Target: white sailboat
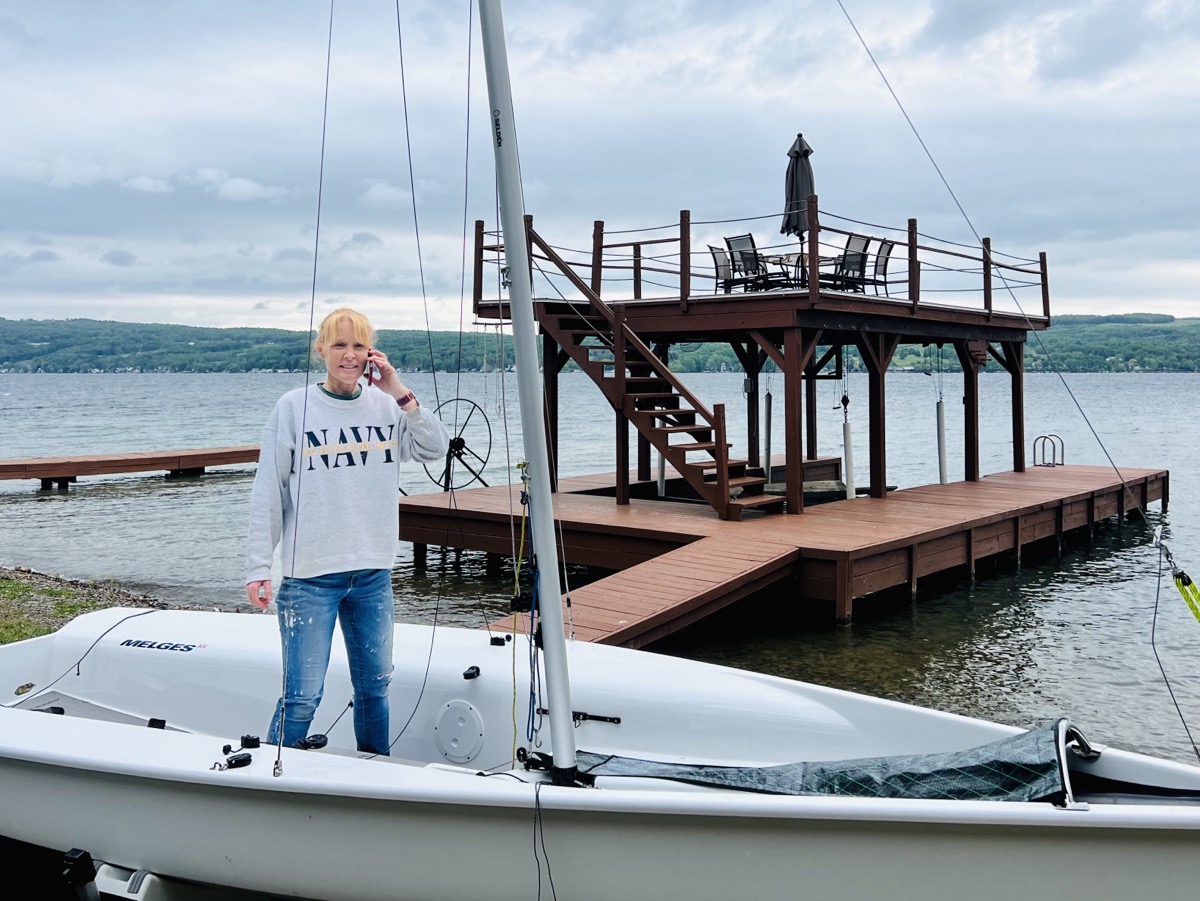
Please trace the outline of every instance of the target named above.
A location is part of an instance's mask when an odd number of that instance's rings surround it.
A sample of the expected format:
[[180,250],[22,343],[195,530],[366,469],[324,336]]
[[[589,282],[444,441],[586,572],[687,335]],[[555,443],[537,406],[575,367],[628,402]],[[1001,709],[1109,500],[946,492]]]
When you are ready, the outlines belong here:
[[[106,610],[82,616],[53,635],[0,647],[0,836],[61,851],[79,847],[101,862],[109,881],[148,871],[164,886],[200,885],[317,899],[722,899],[737,897],[955,898],[1184,896],[1194,890],[1200,826],[1200,768],[1091,745],[1063,722],[1035,732],[763,675],[635,651],[564,641],[561,606],[541,605],[543,649],[529,651],[522,636],[398,624],[391,706],[395,723],[412,714],[387,759],[357,755],[349,723],[334,725],[325,749],[259,748],[246,737],[268,723],[281,680],[278,629],[271,617],[178,611]],[[560,596],[541,409],[513,124],[499,0],[480,0],[517,355],[542,599]],[[337,640],[323,702],[328,710],[352,694]],[[546,701],[515,679],[516,657],[541,656]],[[145,889],[129,882],[124,897],[147,897]],[[529,734],[521,711],[534,707]]]

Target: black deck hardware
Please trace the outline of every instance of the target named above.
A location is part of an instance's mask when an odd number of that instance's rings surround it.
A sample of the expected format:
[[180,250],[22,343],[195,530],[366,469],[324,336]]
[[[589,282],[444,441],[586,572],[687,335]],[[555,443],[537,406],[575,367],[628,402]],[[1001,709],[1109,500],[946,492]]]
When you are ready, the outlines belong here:
[[[618,716],[614,717],[592,714],[582,711],[573,711],[572,715],[574,723],[577,725],[585,721],[594,721],[615,724],[620,724],[622,719]],[[547,715],[551,712],[545,708],[536,708],[537,715]]]

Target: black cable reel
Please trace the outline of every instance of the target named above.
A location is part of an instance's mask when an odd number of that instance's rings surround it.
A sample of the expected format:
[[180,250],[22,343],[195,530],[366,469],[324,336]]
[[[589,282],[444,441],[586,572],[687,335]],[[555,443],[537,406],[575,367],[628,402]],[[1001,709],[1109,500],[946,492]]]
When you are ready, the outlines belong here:
[[466,398],[456,397],[441,403],[434,411],[446,426],[451,436],[444,464],[438,469],[431,469],[439,464],[425,464],[424,468],[430,479],[445,491],[464,489],[477,481],[482,487],[489,487],[482,474],[492,451],[492,430],[487,417],[480,405]]

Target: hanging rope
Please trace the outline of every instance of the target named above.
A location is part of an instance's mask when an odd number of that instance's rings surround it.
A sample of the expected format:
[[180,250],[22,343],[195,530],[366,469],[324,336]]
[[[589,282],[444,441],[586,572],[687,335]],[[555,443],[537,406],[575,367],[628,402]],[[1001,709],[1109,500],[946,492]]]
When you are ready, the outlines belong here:
[[1155,532],[1155,543],[1159,550],[1159,569],[1158,590],[1156,590],[1151,632],[1151,648],[1168,692],[1184,730],[1198,760],[1200,760],[1200,749],[1193,738],[1182,710],[1175,696],[1165,669],[1157,651],[1156,636],[1163,566],[1164,562],[1169,567],[1173,580],[1194,616],[1200,621],[1200,600],[1197,596],[1197,586],[1191,579],[1175,562],[1168,548],[1161,540],[1161,529]]

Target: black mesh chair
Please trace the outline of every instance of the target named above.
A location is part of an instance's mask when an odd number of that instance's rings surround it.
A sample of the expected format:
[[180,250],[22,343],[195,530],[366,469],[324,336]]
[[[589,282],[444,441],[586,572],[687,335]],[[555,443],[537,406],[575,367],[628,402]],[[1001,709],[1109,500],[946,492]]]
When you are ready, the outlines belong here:
[[890,296],[888,284],[887,273],[890,257],[895,245],[891,240],[881,239],[875,254],[873,276],[869,279],[865,279],[866,283],[871,284],[875,290],[875,294],[879,295],[882,286],[884,296]]
[[850,292],[865,293],[866,278],[865,273],[869,237],[850,233],[847,239],[846,245],[833,273],[821,276],[821,285],[834,290]]
[[784,271],[774,272],[768,269],[763,259],[758,253],[753,236],[750,233],[726,238],[734,278],[744,279],[747,290],[770,290],[774,288],[792,287],[792,281]]
[[731,293],[734,287],[744,287],[748,282],[746,278],[734,274],[729,255],[724,248],[708,245],[709,250],[713,258],[716,280],[715,293]]

